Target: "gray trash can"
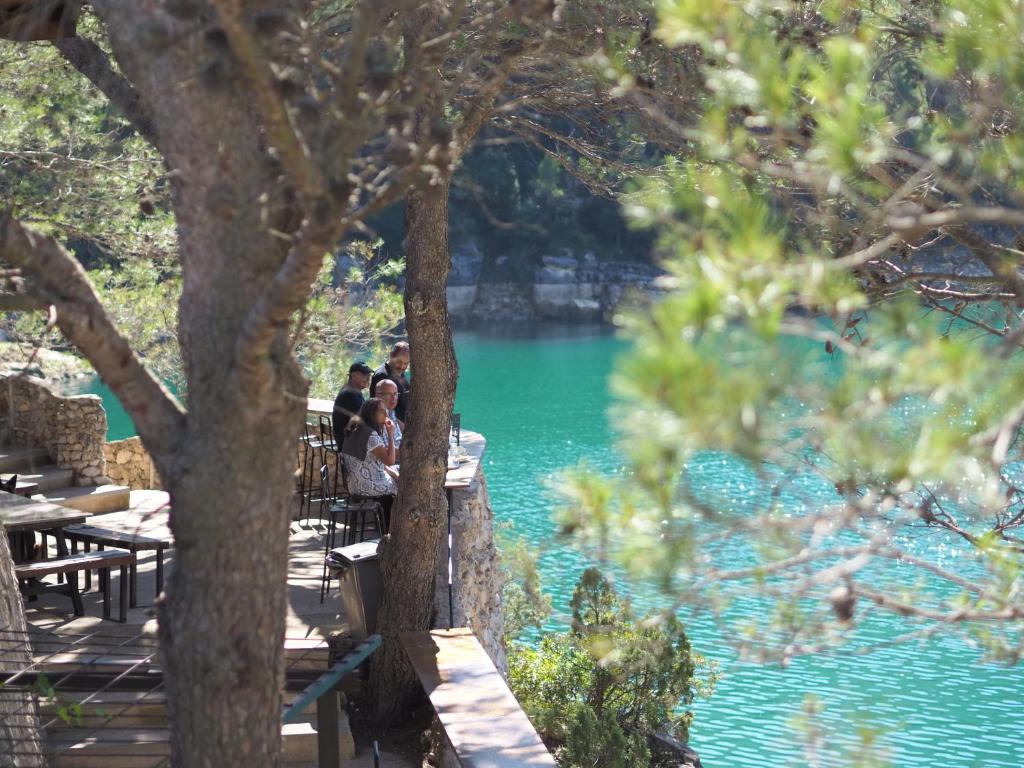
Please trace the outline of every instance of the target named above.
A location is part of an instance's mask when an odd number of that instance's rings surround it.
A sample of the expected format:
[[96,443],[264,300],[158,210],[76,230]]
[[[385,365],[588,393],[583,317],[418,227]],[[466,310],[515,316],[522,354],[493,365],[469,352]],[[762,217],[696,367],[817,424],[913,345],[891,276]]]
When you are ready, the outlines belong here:
[[382,582],[378,554],[379,538],[331,550],[328,557],[329,565],[339,570],[339,588],[342,605],[349,623],[353,639],[361,640],[366,638],[375,627],[378,608],[382,593]]

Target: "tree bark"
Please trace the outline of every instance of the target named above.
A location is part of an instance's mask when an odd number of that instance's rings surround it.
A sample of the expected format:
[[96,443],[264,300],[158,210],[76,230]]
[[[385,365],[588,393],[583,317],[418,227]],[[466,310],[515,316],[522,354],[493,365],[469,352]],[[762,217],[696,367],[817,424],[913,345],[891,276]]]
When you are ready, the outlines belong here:
[[[279,762],[286,604],[288,531],[295,441],[304,412],[307,383],[289,350],[289,323],[278,324],[267,337],[266,348],[242,364],[237,344],[247,320],[284,264],[291,244],[273,233],[296,233],[302,220],[291,185],[282,176],[245,89],[229,76],[213,76],[232,64],[216,39],[197,37],[194,23],[127,0],[105,0],[95,4],[106,23],[117,62],[150,110],[172,178],[172,196],[183,275],[178,330],[187,382],[187,407],[181,437],[170,451],[151,430],[139,430],[171,495],[171,527],[175,540],[175,560],[159,610],[159,632],[170,716],[172,765],[218,768],[270,766]],[[193,35],[191,46],[170,43]]]
[[407,196],[405,218],[407,263],[405,297],[406,325],[410,345],[413,382],[407,425],[402,444],[402,475],[391,524],[391,535],[382,559],[384,593],[376,625],[384,640],[382,650],[375,655],[371,673],[380,721],[386,724],[402,716],[422,693],[397,638],[401,632],[430,629],[434,612],[434,581],[449,509],[443,487],[447,468],[447,444],[458,373],[447,310],[446,284],[451,265],[448,243],[448,176],[442,180]]
[[[45,765],[39,731],[39,720],[33,695],[26,691],[0,689],[0,765],[4,768],[34,768]],[[31,663],[32,658],[22,600],[15,575],[7,535],[0,526],[0,673],[11,673],[27,668]]]

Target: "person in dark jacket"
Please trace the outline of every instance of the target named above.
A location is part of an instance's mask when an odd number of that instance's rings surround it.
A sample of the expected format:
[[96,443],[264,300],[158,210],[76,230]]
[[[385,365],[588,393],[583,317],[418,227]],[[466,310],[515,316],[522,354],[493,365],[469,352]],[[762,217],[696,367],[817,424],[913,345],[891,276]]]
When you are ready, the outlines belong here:
[[385,378],[395,382],[398,389],[399,399],[394,411],[400,425],[404,430],[410,391],[410,383],[406,375],[410,362],[410,351],[409,344],[405,341],[396,343],[392,348],[388,360],[373,373],[370,385],[370,397],[376,396],[376,385]]
[[365,362],[357,361],[350,366],[347,383],[340,389],[334,403],[332,417],[333,432],[336,446],[340,447],[344,439],[346,426],[352,417],[358,415],[365,401],[363,394],[370,382],[372,370]]

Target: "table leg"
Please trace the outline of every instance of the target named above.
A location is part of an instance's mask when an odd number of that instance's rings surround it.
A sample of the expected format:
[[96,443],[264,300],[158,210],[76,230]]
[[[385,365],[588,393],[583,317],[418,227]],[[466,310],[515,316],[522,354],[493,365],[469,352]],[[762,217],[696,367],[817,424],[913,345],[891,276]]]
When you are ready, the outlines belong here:
[[137,560],[127,567],[129,568],[130,607],[134,608],[137,607]]
[[[82,604],[78,580],[78,576],[77,572],[70,572],[66,574],[66,581],[69,595],[72,601],[74,611],[76,616],[80,616],[84,615],[84,608]],[[66,538],[62,528],[56,528],[48,532],[54,534],[58,556],[68,556],[69,552]]]
[[[92,588],[92,571],[87,569],[85,572],[84,581],[84,590],[87,591]],[[90,541],[87,540],[83,542],[83,551],[88,554],[91,550],[92,545]]]

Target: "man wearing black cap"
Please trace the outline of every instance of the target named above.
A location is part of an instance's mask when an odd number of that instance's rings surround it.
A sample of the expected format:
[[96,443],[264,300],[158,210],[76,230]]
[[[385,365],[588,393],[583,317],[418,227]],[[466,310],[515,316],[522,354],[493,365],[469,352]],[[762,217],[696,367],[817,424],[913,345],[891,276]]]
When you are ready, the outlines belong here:
[[345,428],[352,416],[357,415],[365,401],[363,391],[369,386],[372,370],[367,364],[361,361],[357,361],[350,366],[347,383],[340,390],[334,403],[332,422],[336,446],[341,446],[344,440]]

